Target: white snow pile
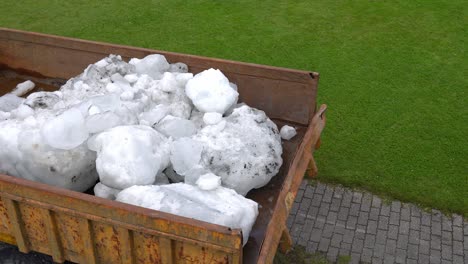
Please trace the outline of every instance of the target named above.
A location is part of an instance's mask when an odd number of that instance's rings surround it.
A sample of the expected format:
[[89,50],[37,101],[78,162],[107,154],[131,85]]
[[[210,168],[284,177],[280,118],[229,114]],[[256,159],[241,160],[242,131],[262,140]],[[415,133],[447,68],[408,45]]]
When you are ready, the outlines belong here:
[[277,127],[263,112],[238,102],[237,86],[229,81],[221,71],[213,69],[206,70],[194,76],[183,63],[169,64],[163,55],[154,54],[141,59],[133,58],[127,64],[119,55],[111,55],[87,67],[83,73],[71,79],[56,92],[34,92],[24,99],[20,97],[35,87],[33,82],[22,83],[10,93],[0,97],[0,173],[16,176],[78,191],[84,191],[94,186],[95,195],[231,227],[243,229],[245,242],[258,213],[257,203],[243,197],[252,189],[264,186],[277,174],[282,163],[281,137]]

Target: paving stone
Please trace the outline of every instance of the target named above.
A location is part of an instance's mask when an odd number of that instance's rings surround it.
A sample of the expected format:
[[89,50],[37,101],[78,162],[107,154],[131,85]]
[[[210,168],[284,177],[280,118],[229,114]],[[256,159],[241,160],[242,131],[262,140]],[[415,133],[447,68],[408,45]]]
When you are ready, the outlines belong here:
[[463,241],[463,234],[462,230],[463,231],[461,227],[453,227],[453,240],[458,241]]
[[421,222],[419,217],[416,217],[412,216],[411,218],[410,225],[410,229],[416,230],[420,230]]
[[336,213],[338,212],[329,212],[327,217],[326,220],[327,218],[327,223],[330,224],[335,224],[337,219],[338,214]]
[[441,263],[441,252],[438,250],[431,249],[430,256],[430,263]]
[[319,209],[319,213],[318,214],[320,215],[327,216],[329,212],[330,205],[331,204],[322,202]]
[[371,206],[375,208],[380,208],[380,207],[382,203],[381,197],[380,199],[378,196],[374,195],[372,197],[372,202]]
[[322,229],[320,229],[314,228],[311,233],[310,239],[308,240],[315,242],[320,242],[321,238],[323,232]]
[[299,189],[296,195],[295,201],[297,202],[301,202],[301,201],[303,197],[304,191],[303,189]]
[[336,186],[334,191],[333,196],[334,198],[338,198],[340,199],[342,198],[345,191],[345,189],[344,188],[340,186]]
[[385,204],[383,204],[381,208],[380,215],[387,216],[389,216],[390,212],[390,206]]
[[452,247],[447,245],[442,245],[441,255],[442,259],[448,260],[452,260]]
[[314,194],[315,189],[311,186],[309,185],[305,188],[304,197],[307,198],[312,199]]
[[398,263],[406,263],[406,257],[407,253],[406,250],[400,249],[397,248],[395,252],[395,262]]
[[452,246],[453,254],[458,255],[463,255],[463,243],[458,241],[454,241]]
[[337,198],[333,198],[330,206],[330,211],[332,211],[337,212],[339,209],[341,204],[341,200]]
[[383,230],[377,230],[376,238],[375,242],[378,244],[385,244],[387,237],[387,231]]
[[389,217],[384,216],[380,216],[378,220],[379,221],[378,224],[378,228],[384,230],[388,230],[389,221]]
[[393,201],[391,204],[391,211],[399,213],[397,212],[400,212],[401,206],[401,202],[397,201]]
[[300,224],[294,223],[291,230],[291,235],[295,237],[299,237],[300,234],[302,229],[302,225]]
[[412,204],[413,205],[410,205],[411,212],[411,216],[419,218],[421,217],[421,209],[416,206]]
[[402,221],[404,220],[400,221],[399,232],[401,234],[408,234],[409,232],[409,222],[407,221]]
[[350,207],[349,215],[354,216],[359,216],[360,205],[355,203],[352,203]]
[[420,235],[420,239],[425,240],[430,240],[430,227],[428,226],[423,226],[421,225]]
[[355,229],[357,224],[357,217],[355,216],[349,216],[347,221],[346,224],[346,228],[349,229]]
[[409,237],[408,235],[401,234],[398,236],[397,243],[397,247],[401,249],[406,249],[408,245]]
[[369,219],[374,220],[378,220],[380,209],[378,208],[371,208],[370,211],[369,215]]
[[452,216],[453,226],[455,226],[462,227],[463,225],[463,218],[462,216],[457,214],[453,214]]
[[[463,256],[455,255],[453,257],[453,262],[451,263],[456,264],[463,264],[467,262],[464,262]],[[465,258],[468,258],[468,256],[465,256]]]
[[351,243],[347,243],[343,240],[341,244],[341,247],[340,248],[348,251],[349,253],[351,250],[352,245]]
[[409,237],[409,243],[412,244],[418,245],[420,243],[419,232],[420,231],[415,230],[411,230],[410,228]]
[[390,212],[389,224],[395,225],[399,225],[400,220],[400,216],[399,213],[395,212]]
[[346,191],[343,193],[342,202],[341,206],[344,207],[349,207],[351,206],[352,198],[352,193],[350,191]]
[[441,211],[434,209],[432,209],[431,212],[431,218],[432,222],[441,222],[442,218],[441,220],[442,215]]
[[383,263],[383,259],[382,258],[374,257],[372,258],[372,262],[370,263],[375,264],[381,264]]
[[326,218],[323,216],[317,216],[317,218],[315,220],[314,227],[321,229],[323,229],[325,225],[326,221]]
[[339,252],[339,256],[347,256],[349,257],[351,253],[350,249],[345,249],[342,247],[340,247]]
[[358,253],[362,252],[363,248],[364,240],[362,239],[356,239],[356,238],[353,240],[352,247],[351,251],[354,252],[360,252]]
[[430,252],[430,241],[422,240],[421,240],[419,244],[419,252],[420,254],[424,254],[428,255]]
[[415,259],[415,261],[418,257],[419,252],[418,251],[418,245],[414,245],[410,244],[408,246],[407,253],[407,257],[410,259]]
[[299,211],[308,211],[309,208],[311,204],[311,199],[307,198],[303,198],[300,204]]
[[406,264],[417,264],[418,263],[416,259],[407,259]]
[[319,243],[318,250],[318,251],[323,252],[327,252],[328,249],[330,244],[330,239],[326,238],[322,238]]
[[401,208],[400,217],[401,220],[410,221],[410,209],[408,205],[406,204]]
[[383,263],[386,264],[393,264],[395,261],[395,256],[393,255],[389,255],[385,254],[383,259]]
[[[468,224],[465,224],[464,227],[464,235],[467,236],[468,236]],[[467,220],[468,222],[468,219]]]
[[398,235],[398,231],[399,227],[396,225],[389,225],[388,233],[387,236],[392,239],[397,239]]
[[421,254],[421,251],[420,254],[418,256],[418,263],[421,264],[426,264],[430,262],[430,258],[429,255],[425,254]]
[[446,231],[442,231],[442,233],[441,240],[442,244],[451,245],[452,243],[452,232]]
[[348,217],[349,212],[349,208],[344,207],[340,207],[339,211],[338,212],[338,218],[339,220],[343,220],[346,221]]
[[345,230],[345,233],[343,237],[343,242],[348,243],[350,243],[351,244],[353,240],[354,236],[354,234],[355,234],[353,230]]
[[358,225],[355,231],[355,238],[362,239],[366,238],[365,237],[366,230],[366,226],[362,225],[363,226]]
[[358,192],[354,192],[352,196],[352,202],[359,204],[361,203],[362,198],[363,194]]
[[331,247],[330,247],[327,252],[327,259],[331,262],[336,262],[337,260],[338,255],[339,251],[339,248]]
[[308,219],[315,219],[318,214],[319,208],[320,207],[311,206],[307,212],[306,217]]
[[358,220],[358,224],[363,225],[367,224],[368,220],[368,216],[369,214],[368,212],[364,212],[362,210],[359,214]]
[[367,229],[367,233],[373,234],[375,235],[377,231],[377,221],[369,220],[368,222]]
[[441,240],[440,236],[435,235],[431,235],[431,241],[430,239],[431,249],[437,250],[441,250]]
[[322,201],[322,199],[323,195],[318,193],[315,193],[313,196],[311,204],[311,206],[314,206],[319,207]]
[[362,198],[361,205],[361,211],[369,212],[370,210],[371,205],[372,201],[372,195],[367,193],[365,193]]
[[426,212],[422,212],[421,225],[430,226],[431,226],[431,216],[430,214]]
[[376,244],[374,247],[373,254],[374,257],[382,258],[384,254],[385,250],[385,245]]
[[311,253],[315,253],[317,251],[318,247],[318,242],[309,241],[307,244],[306,249],[307,252]]
[[374,248],[376,237],[375,235],[370,234],[366,234],[365,237],[364,243],[364,247],[369,248]]
[[295,223],[302,224],[304,224],[306,219],[306,213],[301,211],[297,211],[299,212],[297,213],[295,219]]
[[452,220],[446,217],[447,216],[442,216],[442,230],[445,231],[452,231]]
[[432,221],[431,230],[431,234],[437,235],[441,235],[442,230],[441,228],[441,224],[440,222],[436,222]]
[[333,224],[327,224],[329,223],[325,224],[325,226],[323,230],[322,237],[327,238],[331,238],[333,234],[334,226]]
[[359,253],[351,253],[351,260],[349,264],[358,264],[358,263],[360,264],[361,254]]
[[294,202],[291,208],[291,212],[292,214],[296,214],[299,208],[300,204],[298,202]]
[[397,243],[396,240],[388,239],[390,240],[387,240],[385,252],[389,254],[395,254],[396,246]]
[[332,198],[333,194],[333,189],[331,188],[327,188],[325,191],[324,196],[323,194],[322,202],[331,203]]
[[319,194],[323,194],[325,192],[326,186],[325,184],[318,182],[315,189],[315,192]]
[[337,233],[333,234],[331,240],[331,244],[330,244],[331,246],[339,248],[341,243],[343,239],[343,235],[339,234],[335,234]]
[[346,222],[339,220],[338,220],[335,225],[334,233],[335,231],[335,233],[344,235],[346,229],[345,228]]
[[364,248],[361,254],[361,261],[370,263],[372,260],[373,253],[372,249],[368,248]]

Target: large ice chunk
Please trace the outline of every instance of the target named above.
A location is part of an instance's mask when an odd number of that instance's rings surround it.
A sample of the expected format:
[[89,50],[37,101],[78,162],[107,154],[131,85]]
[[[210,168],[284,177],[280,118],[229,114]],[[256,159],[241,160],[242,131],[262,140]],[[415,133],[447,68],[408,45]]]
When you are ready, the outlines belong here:
[[18,135],[18,149],[21,153],[21,159],[15,161],[17,173],[12,175],[60,187],[77,191],[84,191],[94,185],[97,179],[97,175],[94,164],[96,156],[94,152],[88,150],[85,144],[80,145],[70,150],[65,150],[53,148],[45,144],[40,132],[39,128],[28,128],[23,125],[22,131]]
[[72,149],[80,145],[88,138],[89,134],[85,124],[85,120],[81,112],[76,108],[72,108],[63,112],[63,113],[48,121],[42,126],[41,131],[42,136],[45,142],[50,146],[59,149],[63,149],[65,150]]
[[276,125],[266,116],[264,112],[244,105],[238,108],[234,109],[232,114],[216,125],[206,126],[198,133],[191,138],[197,141],[204,147],[201,156],[201,163],[203,167],[222,178],[222,184],[237,191],[240,195],[246,195],[252,188],[260,188],[269,182],[271,178],[277,174],[282,163],[281,153],[282,155],[281,139]]
[[210,69],[198,74],[187,82],[185,90],[188,97],[190,98],[197,109],[202,112],[216,112],[223,114],[233,105],[237,102],[239,93],[230,86],[229,81],[220,70]]
[[280,134],[282,139],[289,140],[294,137],[297,133],[294,127],[292,127],[288,125],[284,125],[280,130]]
[[169,163],[162,158],[168,155],[167,139],[161,134],[149,127],[137,125],[135,126],[118,126],[101,133],[87,143],[90,149],[97,151],[96,167],[99,174],[100,181],[107,186],[118,189],[123,189],[135,185],[145,185],[152,184],[163,163]]
[[165,212],[199,220],[233,228],[241,228],[243,235],[243,243],[246,244],[252,227],[258,215],[258,203],[243,197],[231,189],[220,187],[210,191],[204,191],[194,186],[181,183],[174,184],[157,186],[134,186],[124,190],[119,193],[116,200],[122,202]]
[[0,97],[0,111],[6,112],[10,112],[12,110],[17,108],[24,100],[24,99],[13,94],[9,93],[6,94]]
[[29,80],[24,81],[24,82],[17,84],[16,88],[11,91],[11,93],[17,96],[22,96],[29,92],[33,89],[35,88],[35,83]]
[[192,135],[196,133],[196,129],[195,125],[192,121],[178,117],[175,117],[171,115],[168,115],[162,119],[154,128],[166,136],[172,137],[176,139],[183,137],[187,137]]
[[181,138],[173,142],[171,150],[170,158],[172,165],[174,169],[179,175],[183,175],[191,169],[200,163],[201,155],[203,149],[202,144],[192,139],[188,138]]
[[121,190],[119,189],[112,188],[103,184],[100,182],[96,184],[94,188],[94,194],[99,197],[112,200],[116,200],[115,199],[117,195]]
[[134,58],[129,61],[129,63],[135,66],[136,73],[141,74],[145,74],[158,79],[161,77],[162,73],[170,69],[170,65],[164,56],[159,54],[153,54],[145,57],[146,58],[140,59]]

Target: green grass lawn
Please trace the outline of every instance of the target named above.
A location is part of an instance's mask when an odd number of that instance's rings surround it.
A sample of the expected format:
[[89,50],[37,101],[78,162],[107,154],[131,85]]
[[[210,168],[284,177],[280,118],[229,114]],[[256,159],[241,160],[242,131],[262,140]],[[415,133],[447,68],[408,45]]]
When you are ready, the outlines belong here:
[[320,180],[362,188],[391,197],[468,216],[468,106],[467,97],[468,83],[467,30],[468,9],[465,0],[385,1],[381,0],[331,1],[178,1],[132,1],[23,1],[3,0],[0,9],[0,26],[87,39],[285,67],[318,71],[321,75],[318,101],[329,105],[328,122],[323,138],[323,146],[317,154]]

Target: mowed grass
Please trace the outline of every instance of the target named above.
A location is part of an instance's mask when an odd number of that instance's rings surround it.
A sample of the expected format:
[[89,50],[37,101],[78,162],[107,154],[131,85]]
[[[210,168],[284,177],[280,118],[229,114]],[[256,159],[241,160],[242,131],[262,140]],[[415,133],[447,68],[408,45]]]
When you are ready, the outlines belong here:
[[468,215],[468,150],[467,59],[468,11],[465,0],[383,1],[377,0],[335,1],[175,1],[96,1],[19,1],[3,0],[0,9],[0,26],[80,38],[285,67],[318,71],[321,75],[318,101],[329,105],[327,128],[324,132],[322,147],[317,153],[320,180],[362,188],[394,198],[418,203],[425,206]]

